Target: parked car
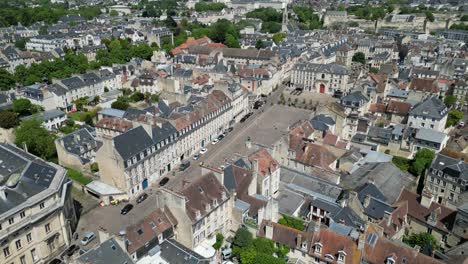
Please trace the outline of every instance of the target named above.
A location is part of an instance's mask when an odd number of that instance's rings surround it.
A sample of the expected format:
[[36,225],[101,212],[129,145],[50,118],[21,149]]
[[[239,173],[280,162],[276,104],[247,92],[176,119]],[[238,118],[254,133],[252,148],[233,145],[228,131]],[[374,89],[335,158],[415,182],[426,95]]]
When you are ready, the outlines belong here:
[[217,137],[218,141],[221,141],[225,136],[226,135],[222,134]]
[[248,119],[246,118],[248,117],[244,116],[240,119],[240,123],[242,123],[246,121]]
[[201,156],[202,155],[198,153],[193,156],[193,160],[198,160]]
[[65,251],[66,255],[70,257],[71,256],[77,251],[81,248],[80,247],[74,244],[72,245]]
[[159,186],[161,186],[161,187],[165,185],[169,180],[169,178],[165,177],[159,182]]
[[121,213],[122,215],[126,215],[128,212],[132,210],[133,206],[132,204],[128,204],[126,205],[121,209]]
[[253,109],[260,109],[258,108],[262,107],[263,103],[263,101],[256,101],[254,104]]
[[202,148],[199,153],[201,154],[205,154],[208,150],[207,148]]
[[219,141],[216,137],[212,142],[213,145],[217,144]]
[[232,127],[230,127],[226,129],[225,132],[225,133],[229,133],[233,131],[234,128]]
[[190,161],[186,160],[187,161],[183,161],[179,168],[180,171],[184,171],[186,169],[190,166]]
[[92,240],[96,238],[96,237],[95,233],[91,232],[87,232],[82,239],[81,242],[82,245],[86,245],[90,243]]
[[137,203],[140,203],[144,201],[148,196],[148,194],[144,193],[140,195],[137,199]]
[[65,263],[61,260],[56,258],[54,259],[47,263],[52,264],[60,264]]

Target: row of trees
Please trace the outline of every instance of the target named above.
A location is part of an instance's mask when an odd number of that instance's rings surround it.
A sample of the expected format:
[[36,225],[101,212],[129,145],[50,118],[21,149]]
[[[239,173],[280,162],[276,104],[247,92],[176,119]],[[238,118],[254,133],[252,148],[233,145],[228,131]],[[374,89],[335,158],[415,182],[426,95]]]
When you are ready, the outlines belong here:
[[319,29],[323,27],[323,23],[320,19],[320,18],[315,12],[312,8],[304,6],[295,6],[294,8],[293,6],[293,11],[298,17],[300,23],[300,27],[303,29],[309,29],[311,30],[315,29]]
[[259,8],[247,13],[246,16],[248,18],[256,18],[262,20],[262,25],[261,32],[276,33],[281,31],[281,29],[282,13],[279,12],[272,8]]
[[100,7],[98,6],[92,6],[82,7],[77,10],[72,10],[67,8],[66,5],[62,5],[46,3],[32,8],[29,3],[13,3],[17,1],[0,1],[0,27],[6,27],[21,24],[28,27],[36,22],[44,22],[48,24],[56,23],[61,16],[68,14],[79,14],[87,19],[91,19],[101,14]]
[[416,152],[415,156],[412,160],[397,156],[393,157],[392,161],[396,166],[402,170],[407,171],[411,173],[416,176],[421,176],[424,172],[430,165],[435,156],[434,152],[428,149],[423,148]]
[[215,3],[201,2],[197,2],[195,5],[195,9],[197,12],[210,11],[220,11],[227,7],[224,3]]
[[450,29],[457,30],[461,30],[468,31],[468,24],[458,23],[459,24],[454,24],[450,26]]

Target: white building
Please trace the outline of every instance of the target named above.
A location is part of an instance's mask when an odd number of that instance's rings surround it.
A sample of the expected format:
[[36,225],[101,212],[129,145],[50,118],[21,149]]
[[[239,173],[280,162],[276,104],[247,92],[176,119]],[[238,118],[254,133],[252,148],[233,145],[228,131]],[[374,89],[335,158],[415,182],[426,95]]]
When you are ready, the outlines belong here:
[[294,66],[291,73],[291,85],[294,87],[303,89],[304,91],[308,91],[332,95],[339,91],[345,94],[349,92],[348,84],[349,76],[348,70],[343,66],[336,64],[323,64],[301,63]]
[[431,97],[416,105],[409,113],[408,126],[415,128],[425,128],[432,129],[439,132],[443,132],[445,129],[445,125],[447,120],[448,110],[444,103],[436,97]]

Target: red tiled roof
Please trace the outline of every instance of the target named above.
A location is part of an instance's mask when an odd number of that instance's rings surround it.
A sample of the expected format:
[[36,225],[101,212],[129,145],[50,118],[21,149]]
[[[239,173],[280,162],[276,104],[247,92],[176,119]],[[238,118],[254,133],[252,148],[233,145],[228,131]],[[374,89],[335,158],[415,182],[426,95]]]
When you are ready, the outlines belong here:
[[386,111],[390,113],[401,115],[407,115],[411,109],[412,107],[412,105],[406,102],[402,102],[394,100],[391,100],[388,104]]
[[248,158],[251,162],[255,160],[258,162],[258,172],[261,176],[265,176],[271,174],[271,171],[272,172],[276,171],[279,166],[278,163],[270,154],[266,149],[263,148],[250,155]]
[[296,150],[296,160],[302,163],[307,165],[329,170],[332,168],[328,167],[335,161],[336,161],[337,157],[324,146],[313,143],[304,143],[300,149]]
[[369,112],[376,113],[385,113],[386,105],[382,103],[375,103],[371,104],[369,108]]
[[[356,241],[350,237],[339,234],[332,231],[327,228],[320,228],[320,232],[314,233],[312,244],[310,248],[309,255],[314,256],[320,256],[321,259],[328,259],[324,257],[327,255],[332,256],[337,260],[339,251],[343,251],[346,253],[345,260],[344,264],[355,264],[359,263],[361,257],[361,253],[358,249]],[[321,254],[315,253],[315,243],[320,243],[322,247]],[[329,261],[332,263],[336,263],[336,261]]]
[[327,132],[324,137],[323,140],[324,143],[329,145],[334,146],[336,145],[338,140],[338,136],[335,135],[330,132]]
[[410,84],[410,85],[409,89],[412,90],[416,91],[434,93],[438,93],[440,90],[438,86],[434,80],[428,79],[417,78],[413,78]]

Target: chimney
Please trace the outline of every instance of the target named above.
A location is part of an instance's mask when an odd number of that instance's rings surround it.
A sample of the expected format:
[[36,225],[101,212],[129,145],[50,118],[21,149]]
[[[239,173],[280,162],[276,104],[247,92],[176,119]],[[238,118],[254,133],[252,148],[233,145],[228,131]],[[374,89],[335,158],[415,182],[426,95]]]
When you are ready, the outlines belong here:
[[370,203],[370,195],[366,195],[363,202],[363,205],[366,209],[369,205]]
[[297,234],[296,243],[296,248],[299,248],[297,249],[301,248],[302,240],[302,234],[298,233],[300,234]]
[[362,233],[359,235],[358,242],[358,250],[363,250],[365,245],[366,233],[364,233],[366,232]]
[[270,222],[269,220],[265,226],[265,236],[266,238],[271,240],[273,237],[273,227],[271,221]]
[[421,195],[421,199],[420,204],[425,207],[428,208],[430,207],[433,201],[433,197],[434,198],[432,193],[428,188],[424,188],[422,193]]
[[392,221],[391,213],[387,211],[384,211],[384,220],[386,220],[386,225],[389,226],[391,226],[389,225],[393,222]]
[[0,198],[2,201],[6,201],[7,197],[6,191],[6,187],[5,186],[1,186],[0,189]]

